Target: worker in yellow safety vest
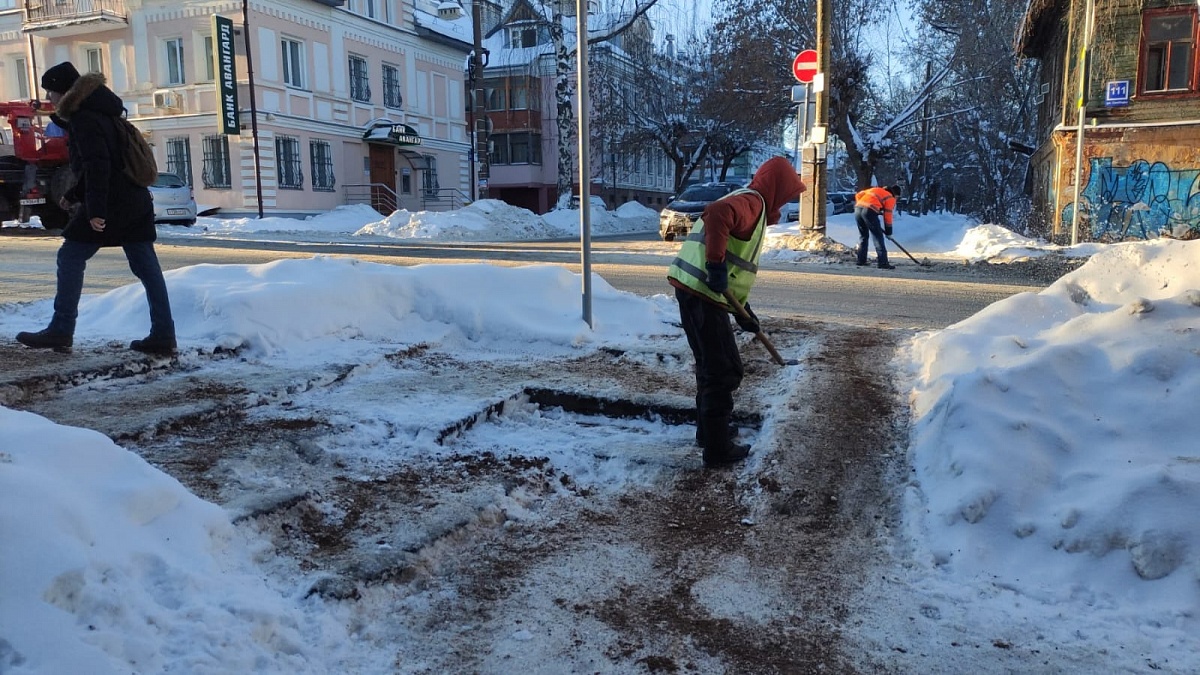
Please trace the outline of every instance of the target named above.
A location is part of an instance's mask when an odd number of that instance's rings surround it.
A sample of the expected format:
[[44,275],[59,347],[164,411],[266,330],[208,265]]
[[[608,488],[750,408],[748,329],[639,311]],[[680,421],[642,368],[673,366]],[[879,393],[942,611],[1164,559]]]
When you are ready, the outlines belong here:
[[[894,269],[893,265],[889,264],[886,246],[884,240],[885,236],[890,237],[893,231],[893,213],[897,199],[902,191],[898,185],[892,185],[885,188],[876,186],[861,191],[856,194],[855,211],[855,219],[861,239],[857,248],[857,266],[867,266],[867,248],[869,238],[874,237],[879,269]],[[880,226],[880,215],[884,225]]]
[[703,462],[709,467],[733,464],[749,456],[749,446],[733,442],[738,430],[730,425],[733,408],[733,391],[740,386],[744,370],[729,318],[733,309],[724,294],[728,291],[747,311],[747,317],[734,314],[740,328],[751,333],[761,332],[757,318],[748,305],[748,297],[755,280],[766,227],[779,222],[782,207],[796,199],[805,187],[792,164],[786,158],[776,157],[766,161],[757,171],[747,188],[735,191],[706,207],[669,268],[668,279],[674,287],[680,310],[681,322],[695,359],[697,419],[696,443],[703,448]]

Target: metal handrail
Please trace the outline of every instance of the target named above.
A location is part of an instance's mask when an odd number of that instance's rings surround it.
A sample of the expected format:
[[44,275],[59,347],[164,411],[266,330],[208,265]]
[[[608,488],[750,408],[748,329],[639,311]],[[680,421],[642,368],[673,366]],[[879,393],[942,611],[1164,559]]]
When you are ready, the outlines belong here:
[[433,190],[421,190],[423,210],[456,210],[471,202],[469,196],[457,188],[440,188]]
[[364,183],[362,184],[347,184],[343,186],[346,204],[368,204],[384,215],[390,215],[398,209],[399,199],[392,187],[382,183]]

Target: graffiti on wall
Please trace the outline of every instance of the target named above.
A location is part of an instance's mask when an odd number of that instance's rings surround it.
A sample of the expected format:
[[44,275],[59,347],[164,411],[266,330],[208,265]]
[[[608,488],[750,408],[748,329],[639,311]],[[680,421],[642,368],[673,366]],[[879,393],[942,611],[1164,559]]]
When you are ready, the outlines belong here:
[[[1111,157],[1091,159],[1089,180],[1081,196],[1085,205],[1081,220],[1087,224],[1093,241],[1118,241],[1128,239],[1147,239],[1165,235],[1186,238],[1200,234],[1200,169],[1171,169],[1166,163],[1137,160],[1126,167],[1114,167]],[[1061,222],[1068,223],[1072,221],[1074,202],[1064,206]]]

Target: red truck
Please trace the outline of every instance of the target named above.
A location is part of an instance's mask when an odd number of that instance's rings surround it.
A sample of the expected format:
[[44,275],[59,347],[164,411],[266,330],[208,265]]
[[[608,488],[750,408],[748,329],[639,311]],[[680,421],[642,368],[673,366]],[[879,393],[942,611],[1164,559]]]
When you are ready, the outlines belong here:
[[[72,187],[74,179],[69,168],[66,132],[55,125],[51,127],[49,115],[54,111],[52,104],[36,101],[0,102],[0,115],[7,123],[8,128],[0,131],[0,220],[28,223],[31,217],[37,215],[46,229],[57,229],[65,226],[69,214],[58,206],[59,199]],[[59,129],[61,135],[56,135],[53,129]]]

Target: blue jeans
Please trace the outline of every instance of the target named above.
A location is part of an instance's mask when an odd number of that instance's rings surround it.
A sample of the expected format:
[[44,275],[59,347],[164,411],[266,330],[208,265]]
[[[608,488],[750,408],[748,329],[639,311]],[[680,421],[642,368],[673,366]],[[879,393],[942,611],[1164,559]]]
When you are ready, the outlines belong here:
[[869,237],[874,238],[878,265],[883,266],[888,265],[888,256],[884,239],[885,234],[880,222],[880,214],[868,208],[855,207],[855,219],[860,235],[859,245],[856,251],[858,264],[863,265],[867,264],[868,243]]
[[[101,248],[98,244],[65,240],[57,255],[57,289],[53,307],[54,311],[48,330],[56,334],[73,335],[75,328],[87,261]],[[151,322],[150,335],[174,337],[174,327],[166,284],[152,242],[127,243],[122,246],[131,271],[141,282],[145,290],[149,306]]]

